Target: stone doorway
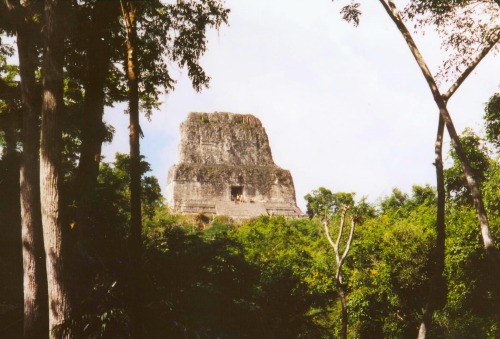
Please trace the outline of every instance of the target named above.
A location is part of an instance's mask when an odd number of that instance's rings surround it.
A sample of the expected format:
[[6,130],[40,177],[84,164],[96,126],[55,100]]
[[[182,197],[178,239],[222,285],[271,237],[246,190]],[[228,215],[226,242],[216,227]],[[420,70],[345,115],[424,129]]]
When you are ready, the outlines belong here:
[[243,196],[243,186],[231,186],[231,201],[236,201],[236,198],[239,196]]

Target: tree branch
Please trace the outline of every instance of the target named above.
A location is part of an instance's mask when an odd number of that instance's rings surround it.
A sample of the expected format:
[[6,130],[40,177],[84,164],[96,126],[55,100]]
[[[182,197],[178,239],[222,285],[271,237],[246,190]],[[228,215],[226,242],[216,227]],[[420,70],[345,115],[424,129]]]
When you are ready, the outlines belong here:
[[[489,223],[479,184],[476,178],[456,130],[448,110],[446,101],[440,93],[435,81],[408,30],[402,21],[394,3],[390,0],[388,5],[384,0],[379,0],[403,36],[421,70],[429,86],[439,110],[440,115],[444,120],[452,142],[460,162],[469,188],[471,193],[479,222],[479,226],[484,248],[487,256],[491,263],[491,268],[492,279],[497,280],[500,278],[500,253],[495,246],[493,238],[491,234]],[[493,296],[496,300],[495,305],[497,315],[500,319],[500,285],[493,287]]]
[[352,243],[355,226],[355,217],[351,217],[351,227],[349,237],[347,242],[346,247],[338,265],[338,271],[337,269],[336,279],[341,282],[342,282],[341,270],[344,261],[347,256],[348,252],[350,251],[351,243]]
[[498,32],[494,39],[479,53],[475,60],[473,60],[465,70],[451,86],[448,91],[444,94],[442,96],[445,101],[449,100],[449,99],[455,92],[459,87],[471,73],[480,62],[489,52],[496,44],[500,39],[500,32]]
[[472,195],[478,218],[480,222],[480,228],[483,240],[484,248],[489,252],[491,248],[495,250],[494,243],[490,230],[486,210],[485,210],[480,189],[461,142],[448,110],[446,106],[446,102],[443,98],[429,69],[408,30],[401,19],[398,11],[392,0],[387,3],[383,0],[379,0],[390,17],[396,25],[400,32],[403,36],[426,80],[436,103],[439,109],[440,114],[445,122],[447,128],[453,145],[456,151],[461,164],[470,190]]
[[338,247],[340,242],[344,227],[345,221],[345,215],[347,210],[345,206],[342,207],[341,215],[341,219],[338,236],[335,244],[337,252],[338,252]]
[[334,249],[335,251],[335,245],[329,233],[329,230],[327,221],[325,221],[327,220],[323,221],[323,224],[327,238],[330,244]]
[[349,205],[343,205],[341,212],[341,218],[338,236],[335,243],[332,239],[329,232],[328,222],[324,219],[323,224],[327,238],[330,244],[334,250],[337,267],[337,270],[335,275],[335,279],[338,283],[342,283],[341,268],[344,261],[350,249],[353,237],[355,220],[353,217],[352,220],[351,227],[348,241],[347,242],[346,247],[341,257],[339,253],[339,244],[344,230],[345,220],[345,216],[349,208]]

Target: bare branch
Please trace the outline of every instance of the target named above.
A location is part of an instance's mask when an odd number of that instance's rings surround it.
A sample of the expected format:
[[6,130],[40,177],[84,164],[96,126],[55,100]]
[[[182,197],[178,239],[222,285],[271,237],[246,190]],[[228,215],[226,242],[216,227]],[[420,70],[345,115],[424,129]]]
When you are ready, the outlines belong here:
[[341,259],[339,255],[339,245],[344,231],[345,217],[349,207],[348,205],[343,205],[341,209],[341,217],[338,236],[335,243],[330,236],[327,218],[323,219],[323,224],[327,238],[335,253],[336,264],[335,283],[338,289],[338,293],[341,300],[342,310],[342,328],[340,337],[343,339],[347,339],[347,325],[348,319],[346,297],[346,287],[343,283],[342,272],[342,265],[350,249],[354,233],[355,217],[351,218],[351,227],[349,237]]
[[348,207],[349,206],[344,205],[343,207],[342,205],[341,215],[341,219],[338,236],[335,244],[336,246],[337,251],[338,253],[338,248],[343,232],[345,221],[345,215],[347,211]]
[[336,242],[333,241],[330,235],[327,219],[323,221],[323,224],[327,238],[330,244],[334,250],[337,267],[337,270],[335,275],[335,279],[338,283],[342,283],[341,267],[350,249],[353,237],[354,229],[355,218],[351,218],[351,227],[349,237],[346,246],[341,258],[339,251],[339,245],[344,231],[345,219],[346,214],[349,209],[349,205],[343,205],[341,211],[341,217],[338,236],[337,237]]
[[349,252],[352,243],[355,226],[356,217],[352,217],[351,220],[351,225],[349,237],[343,254],[338,265],[337,273],[336,275],[336,279],[341,282],[342,280],[341,271],[343,263]]
[[350,249],[351,243],[352,243],[355,226],[355,217],[351,218],[351,225],[349,237],[347,242],[346,247],[342,256],[341,260],[341,264],[345,259]]
[[479,53],[475,60],[471,62],[467,68],[458,78],[451,86],[448,91],[444,94],[442,96],[445,101],[449,100],[449,99],[471,73],[480,62],[489,52],[496,44],[500,39],[500,30],[496,35],[494,39]]
[[327,238],[329,242],[335,251],[335,247],[336,248],[334,243],[330,236],[329,231],[328,224],[326,220],[325,221],[324,219],[323,224]]

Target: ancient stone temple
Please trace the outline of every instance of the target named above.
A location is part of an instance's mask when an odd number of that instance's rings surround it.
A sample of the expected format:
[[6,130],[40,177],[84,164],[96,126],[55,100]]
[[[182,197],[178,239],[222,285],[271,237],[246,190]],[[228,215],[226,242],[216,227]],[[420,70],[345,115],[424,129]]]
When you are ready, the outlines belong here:
[[279,167],[274,163],[267,135],[259,119],[253,116],[228,113],[191,113],[180,126],[181,138],[178,150],[178,163],[169,169],[167,184],[167,203],[177,214],[200,213],[227,215],[237,219],[254,217],[261,215],[283,215],[289,217],[299,217],[303,214],[296,204],[294,184],[290,172]]

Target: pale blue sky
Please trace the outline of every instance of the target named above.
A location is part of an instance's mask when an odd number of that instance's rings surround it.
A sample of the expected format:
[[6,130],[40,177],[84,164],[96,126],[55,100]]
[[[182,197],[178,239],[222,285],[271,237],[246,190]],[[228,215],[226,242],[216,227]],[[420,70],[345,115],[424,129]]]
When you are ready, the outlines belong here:
[[[178,79],[177,90],[165,96],[161,111],[155,112],[150,123],[143,117],[142,126],[145,136],[142,140],[142,150],[164,190],[168,168],[177,161],[176,149],[179,138],[179,125],[191,111],[206,112],[219,111],[254,114],[262,121],[268,133],[275,161],[278,165],[291,171],[295,183],[298,206],[305,208],[303,196],[320,185],[336,191],[357,192],[359,198],[366,194],[372,202],[388,194],[396,186],[408,192],[413,184],[434,184],[434,144],[438,115],[430,92],[404,41],[378,1],[363,2],[361,24],[357,29],[341,20],[339,13],[341,2],[326,0],[229,0],[226,4],[231,10],[229,18],[230,26],[209,34],[209,47],[201,63],[212,79],[210,88],[198,93],[192,90],[186,72],[174,68],[172,75]],[[491,54],[479,66],[450,101],[449,108],[459,132],[468,127],[481,130],[484,104],[493,93],[499,91],[500,61]],[[115,151],[128,152],[128,116],[123,115],[123,105],[106,112],[106,120],[116,127],[115,141],[104,149],[108,162]],[[416,38],[432,70],[436,70],[442,56],[437,38],[431,33]]]

